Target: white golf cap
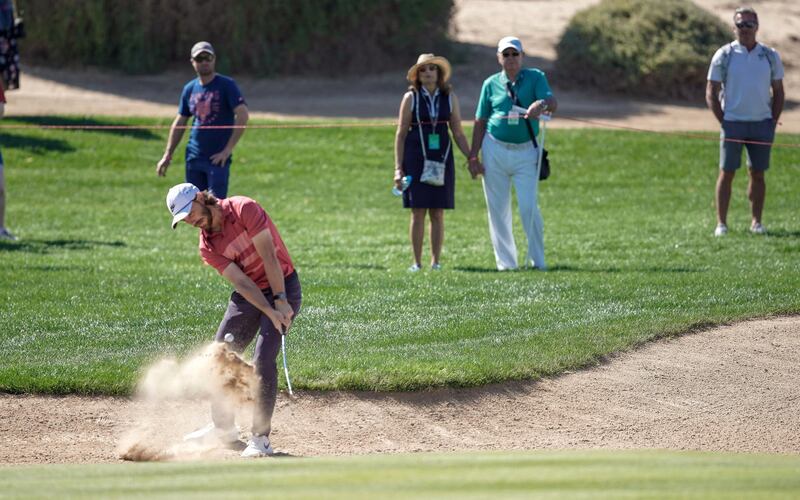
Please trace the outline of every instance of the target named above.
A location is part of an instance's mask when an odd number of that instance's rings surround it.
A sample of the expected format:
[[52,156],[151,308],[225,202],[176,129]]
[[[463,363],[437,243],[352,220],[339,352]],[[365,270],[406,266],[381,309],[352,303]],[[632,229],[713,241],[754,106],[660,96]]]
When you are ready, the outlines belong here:
[[192,48],[190,54],[192,58],[203,52],[206,52],[212,55],[216,55],[215,54],[213,47],[209,42],[204,41],[200,41],[195,44]]
[[187,217],[191,210],[191,205],[199,190],[196,186],[190,183],[183,183],[172,187],[167,194],[166,201],[167,206],[173,216],[172,223],[173,230],[179,222]]
[[513,48],[520,52],[523,52],[522,43],[517,37],[509,36],[501,39],[498,43],[498,47],[497,52],[499,53],[503,52],[506,48]]

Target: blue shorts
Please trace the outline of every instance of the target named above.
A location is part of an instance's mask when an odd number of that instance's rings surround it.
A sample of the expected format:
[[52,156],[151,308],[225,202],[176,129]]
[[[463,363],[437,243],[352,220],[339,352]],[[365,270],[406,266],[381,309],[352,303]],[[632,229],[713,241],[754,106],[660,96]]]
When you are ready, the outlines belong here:
[[223,166],[219,166],[212,164],[210,160],[196,158],[186,161],[186,182],[192,183],[202,191],[209,189],[217,198],[222,199],[227,197],[228,184],[231,162],[230,157]]
[[748,168],[759,171],[766,171],[769,167],[771,146],[760,144],[746,144],[725,140],[730,139],[773,143],[776,123],[771,119],[760,121],[723,121],[720,136],[720,168],[727,172],[734,172],[740,167],[742,147],[746,147]]

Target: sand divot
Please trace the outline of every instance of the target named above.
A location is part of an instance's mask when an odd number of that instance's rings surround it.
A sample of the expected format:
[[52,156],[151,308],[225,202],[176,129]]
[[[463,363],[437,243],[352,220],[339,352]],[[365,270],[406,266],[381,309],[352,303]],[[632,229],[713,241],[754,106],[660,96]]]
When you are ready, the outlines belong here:
[[228,347],[226,343],[212,342],[195,354],[184,360],[165,359],[158,362],[149,369],[137,388],[136,398],[142,409],[133,417],[132,428],[124,434],[117,448],[119,458],[132,461],[151,461],[188,460],[213,457],[224,453],[216,444],[185,442],[181,440],[183,434],[203,424],[202,418],[208,414],[208,401],[220,400],[230,407],[235,409],[240,421],[245,421],[247,412],[252,414],[252,405],[260,379],[256,373],[253,365],[245,361]]

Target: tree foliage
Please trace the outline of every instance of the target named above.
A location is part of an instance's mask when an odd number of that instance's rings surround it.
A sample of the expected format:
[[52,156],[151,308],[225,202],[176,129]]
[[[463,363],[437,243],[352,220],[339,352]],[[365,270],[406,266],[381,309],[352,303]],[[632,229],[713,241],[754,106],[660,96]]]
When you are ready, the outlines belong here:
[[17,3],[24,10],[28,34],[24,47],[25,57],[35,63],[57,66],[81,64],[113,68],[135,73],[159,71],[174,63],[188,61],[190,48],[197,40],[208,40],[218,52],[218,70],[257,74],[318,74],[335,75],[388,68],[395,59],[414,60],[420,51],[442,51],[446,44],[448,27],[454,4],[453,0],[243,0],[225,2],[207,0],[21,0]]

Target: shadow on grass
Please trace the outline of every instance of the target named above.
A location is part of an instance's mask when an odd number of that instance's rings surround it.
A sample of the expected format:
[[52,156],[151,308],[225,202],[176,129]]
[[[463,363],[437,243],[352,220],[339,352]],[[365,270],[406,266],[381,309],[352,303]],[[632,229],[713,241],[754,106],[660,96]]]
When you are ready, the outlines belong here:
[[388,267],[379,265],[371,264],[348,264],[344,263],[340,264],[336,264],[324,265],[316,265],[315,267],[321,268],[334,269],[351,269],[370,270],[383,271],[387,271],[390,269]]
[[34,253],[38,253],[42,254],[57,250],[90,250],[99,247],[126,247],[125,243],[121,241],[106,241],[75,239],[62,239],[48,240],[25,239],[12,242],[10,241],[0,240],[0,252],[13,251]]
[[468,272],[479,273],[500,273],[497,269],[493,267],[487,267],[487,268],[471,266],[454,266],[452,269],[456,271]]
[[0,134],[0,143],[4,149],[17,149],[35,153],[41,153],[51,151],[66,153],[75,151],[75,148],[67,141],[59,139],[53,139],[38,137],[31,137],[24,135],[11,134],[5,131]]
[[[605,268],[600,267],[596,268],[586,267],[580,267],[566,264],[549,267],[546,273],[559,272],[573,272],[606,273],[640,272],[655,273],[690,273],[705,272],[704,269],[685,268],[679,267],[672,268],[668,267],[654,267],[632,268],[609,267]],[[481,273],[540,273],[541,271],[535,268],[521,268],[516,270],[502,271],[498,271],[493,267],[484,268],[471,266],[453,267],[454,270],[466,272]]]
[[775,230],[771,229],[767,232],[767,237],[784,238],[800,238],[800,231],[785,230],[779,229]]
[[[89,127],[96,126],[118,126],[120,123],[109,121],[99,120],[91,118],[46,115],[44,116],[22,116],[13,118],[13,122],[17,122],[30,125],[49,125],[73,127],[78,127],[85,126]],[[132,128],[109,128],[107,129],[90,129],[85,131],[94,132],[99,132],[109,134],[148,140],[163,140],[162,136],[148,129]],[[77,131],[84,131],[78,128]]]
[[549,272],[577,272],[600,273],[616,273],[633,272],[656,273],[694,273],[705,272],[705,269],[682,267],[658,267],[654,266],[650,267],[628,268],[618,267],[609,267],[605,268],[601,267],[583,267],[568,265],[557,265],[549,268]]
[[69,265],[26,265],[20,267],[23,269],[32,271],[43,272],[74,271],[91,272],[92,268],[82,265],[71,266]]

